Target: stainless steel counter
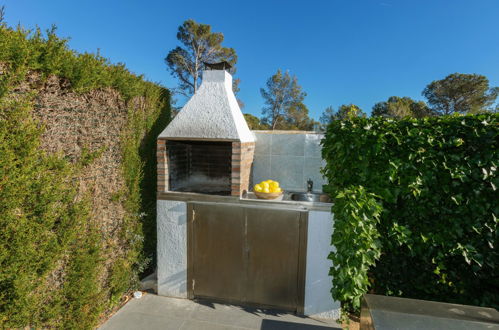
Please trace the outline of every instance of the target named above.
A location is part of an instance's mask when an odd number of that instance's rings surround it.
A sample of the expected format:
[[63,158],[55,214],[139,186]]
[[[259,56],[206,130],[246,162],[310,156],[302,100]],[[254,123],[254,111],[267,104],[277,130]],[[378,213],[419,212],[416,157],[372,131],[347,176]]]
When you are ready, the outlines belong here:
[[284,200],[267,200],[259,199],[252,193],[248,193],[245,198],[241,198],[233,196],[226,196],[181,192],[163,192],[158,194],[158,200],[169,200],[191,202],[227,203],[234,204],[239,204],[270,207],[277,208],[283,208],[291,210],[309,210],[330,212],[332,204],[330,203],[314,202],[308,202]]

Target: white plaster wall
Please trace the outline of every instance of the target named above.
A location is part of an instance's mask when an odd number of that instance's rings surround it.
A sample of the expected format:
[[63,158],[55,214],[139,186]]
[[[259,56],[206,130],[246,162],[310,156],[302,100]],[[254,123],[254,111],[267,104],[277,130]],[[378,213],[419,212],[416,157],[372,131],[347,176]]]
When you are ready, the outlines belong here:
[[327,257],[332,249],[331,244],[331,239],[333,223],[331,212],[315,211],[310,211],[308,221],[307,257],[306,268],[305,293],[305,302],[304,311],[305,315],[313,316],[323,318],[331,318],[338,319],[340,315],[340,303],[333,300],[330,291],[332,287],[332,278],[328,275],[331,262]]
[[157,267],[158,295],[183,298],[187,298],[187,207],[186,202],[158,200],[157,205]]

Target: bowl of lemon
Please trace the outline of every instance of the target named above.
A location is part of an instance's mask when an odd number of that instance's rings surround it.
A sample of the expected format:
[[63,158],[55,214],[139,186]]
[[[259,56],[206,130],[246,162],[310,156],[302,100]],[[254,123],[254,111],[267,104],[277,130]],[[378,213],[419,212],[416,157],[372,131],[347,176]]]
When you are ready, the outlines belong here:
[[275,199],[279,197],[283,194],[283,191],[279,185],[279,182],[271,180],[267,180],[259,183],[254,186],[254,192],[257,197],[257,198],[270,200],[271,199]]

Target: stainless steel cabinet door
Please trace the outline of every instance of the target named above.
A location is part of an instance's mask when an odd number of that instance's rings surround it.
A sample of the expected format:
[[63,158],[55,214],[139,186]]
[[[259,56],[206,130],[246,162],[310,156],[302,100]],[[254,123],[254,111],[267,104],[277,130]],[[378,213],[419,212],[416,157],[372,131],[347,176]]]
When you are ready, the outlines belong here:
[[189,203],[188,238],[188,286],[189,298],[199,297],[238,303],[303,312],[304,296],[307,219],[306,212],[292,210],[224,204]]
[[273,306],[288,310],[296,310],[299,303],[299,272],[300,226],[300,212],[295,210],[282,210],[255,208],[246,208],[247,228],[248,260],[247,276],[248,280],[246,285],[247,293],[246,299],[249,303]]
[[215,205],[193,204],[190,219],[190,256],[188,273],[192,275],[188,280],[192,286],[192,292],[191,296],[215,298],[230,301],[237,301],[246,294],[244,285],[246,276],[245,270],[244,233],[244,225],[245,221],[242,208],[230,205],[219,206]]

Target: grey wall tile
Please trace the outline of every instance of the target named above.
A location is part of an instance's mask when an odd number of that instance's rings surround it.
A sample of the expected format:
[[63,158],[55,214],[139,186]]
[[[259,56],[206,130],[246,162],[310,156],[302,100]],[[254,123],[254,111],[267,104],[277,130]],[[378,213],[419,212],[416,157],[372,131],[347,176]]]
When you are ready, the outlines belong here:
[[305,137],[305,157],[322,157],[321,154],[321,147],[320,142],[323,137],[323,134],[306,134]]
[[285,190],[303,190],[303,174],[304,158],[299,156],[287,156],[271,155],[271,168],[270,179],[280,182],[281,187]]
[[271,150],[271,148],[272,134],[264,133],[253,132],[255,136],[256,140],[255,149],[255,154],[270,154]]
[[270,134],[254,132],[257,140],[256,145],[254,162],[252,169],[251,184],[253,185],[267,179],[271,179],[279,181],[284,190],[306,191],[306,179],[311,178],[314,182],[314,191],[318,192],[322,191],[322,186],[326,181],[320,172],[320,168],[324,166],[324,162],[321,158],[321,149],[320,142],[323,137],[323,134]]
[[252,190],[253,185],[260,182],[265,180],[270,179],[271,174],[270,155],[255,154],[252,167],[251,179],[251,186],[250,190]]
[[305,134],[274,134],[272,138],[272,147],[271,154],[274,155],[299,156],[303,156],[305,147]]
[[312,179],[313,183],[314,183],[313,187],[313,191],[318,192],[322,192],[322,187],[326,182],[325,178],[321,175],[320,169],[325,166],[325,162],[320,158],[313,158],[305,158],[304,164],[303,181],[306,188],[306,182],[308,178]]

